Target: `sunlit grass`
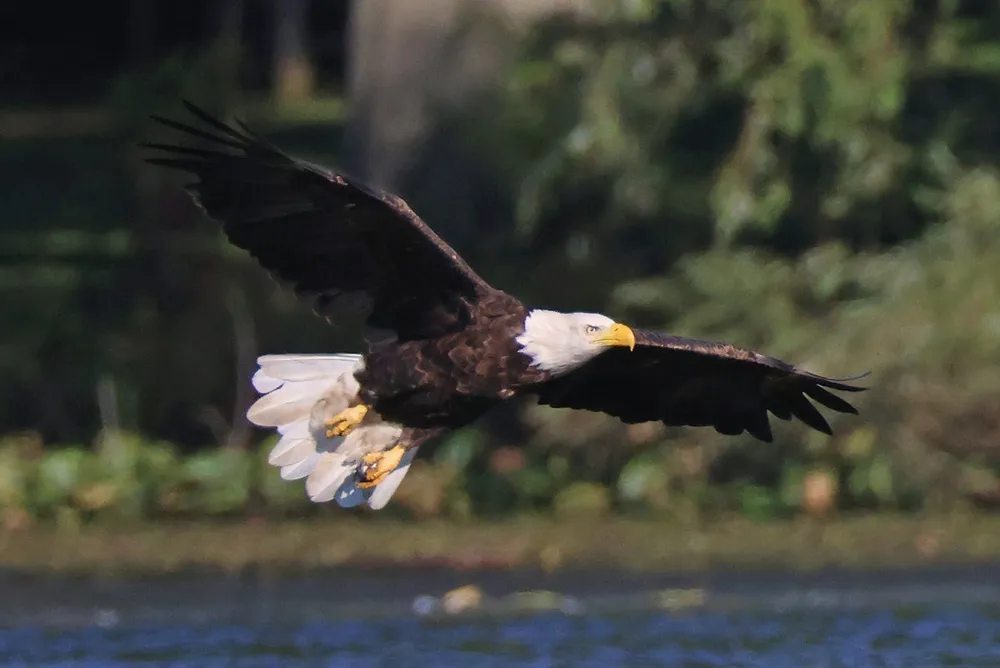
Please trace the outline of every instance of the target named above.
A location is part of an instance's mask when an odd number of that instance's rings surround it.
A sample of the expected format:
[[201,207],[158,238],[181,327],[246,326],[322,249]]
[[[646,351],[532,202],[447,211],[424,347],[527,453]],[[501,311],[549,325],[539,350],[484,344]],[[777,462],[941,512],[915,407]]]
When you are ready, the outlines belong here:
[[107,575],[171,573],[188,569],[261,570],[279,573],[344,566],[443,567],[463,569],[520,567],[549,570],[601,567],[648,571],[693,571],[722,568],[763,568],[807,570],[829,567],[858,568],[900,568],[931,564],[985,561],[1000,558],[1000,518],[968,515],[913,517],[883,515],[826,521],[802,520],[761,524],[737,518],[694,526],[665,524],[649,519],[617,519],[562,522],[540,517],[460,524],[443,521],[407,522],[396,520],[364,521],[351,517],[304,521],[276,521],[147,523],[131,526],[87,525],[70,529],[39,525],[0,534],[0,567],[22,569],[33,572]]

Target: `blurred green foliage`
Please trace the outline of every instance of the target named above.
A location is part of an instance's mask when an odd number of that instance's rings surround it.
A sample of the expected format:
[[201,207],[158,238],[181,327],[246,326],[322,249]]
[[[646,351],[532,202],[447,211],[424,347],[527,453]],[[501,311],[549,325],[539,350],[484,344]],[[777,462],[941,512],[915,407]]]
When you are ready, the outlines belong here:
[[[1000,132],[992,117],[1000,98],[1000,6],[957,2],[912,3],[895,0],[706,2],[637,0],[601,4],[602,11],[583,24],[555,20],[534,34],[493,113],[494,121],[473,134],[505,167],[517,196],[517,226],[527,253],[564,260],[574,271],[615,277],[605,310],[629,322],[756,347],[827,375],[845,375],[869,370],[872,391],[860,398],[862,418],[837,418],[832,440],[794,426],[779,428],[775,447],[696,430],[680,430],[651,439],[654,452],[691,447],[709,459],[717,477],[708,481],[700,507],[741,508],[763,516],[784,512],[814,470],[827,471],[839,506],[914,508],[973,499],[982,506],[995,505],[1000,437],[1000,286]],[[595,449],[614,447],[596,424],[555,440]],[[607,292],[581,281],[572,285],[588,292],[572,305],[599,304]],[[717,486],[722,479],[742,487],[736,498]],[[624,428],[608,427],[619,441]],[[626,480],[644,479],[638,468]]]
[[[862,426],[841,439],[841,447],[789,450],[783,446],[732,448],[714,457],[712,448],[682,444],[661,448],[642,448],[624,438],[628,450],[603,466],[595,466],[584,449],[551,448],[484,450],[486,442],[471,429],[454,435],[425,459],[417,461],[392,502],[381,514],[398,517],[462,519],[511,513],[545,513],[560,518],[600,517],[612,512],[655,517],[684,524],[739,514],[760,520],[805,514],[820,516],[857,509],[954,511],[975,506],[975,494],[994,477],[989,470],[966,465],[959,475],[928,488],[919,488],[888,452],[878,449],[876,430]],[[349,513],[332,504],[316,505],[308,500],[301,481],[285,482],[265,460],[276,439],[268,439],[255,449],[214,448],[184,456],[169,444],[144,440],[129,433],[104,438],[94,447],[75,446],[47,449],[32,435],[13,436],[0,441],[0,528],[15,529],[38,522],[54,522],[70,531],[85,522],[112,522],[197,517],[222,519],[260,516],[288,518]]]
[[[481,274],[514,277],[502,287],[553,307],[603,310],[635,324],[749,345],[831,376],[872,370],[860,417],[837,417],[832,438],[780,423],[772,445],[697,429],[630,428],[603,416],[520,406],[515,431],[482,425],[455,434],[414,467],[389,512],[450,516],[547,510],[563,515],[642,511],[686,521],[735,511],[759,518],[860,509],[906,510],[996,505],[1000,460],[1000,123],[1000,5],[957,1],[861,0],[630,0],[604,3],[582,22],[551,21],[528,35],[506,86],[468,132],[469,142],[502,171],[515,218],[507,249],[474,255]],[[120,132],[115,138],[4,142],[0,167],[10,174],[0,301],[6,324],[0,351],[0,424],[12,430],[39,428],[45,439],[11,438],[0,447],[0,504],[14,514],[72,523],[96,516],[339,512],[309,505],[300,483],[284,483],[265,462],[270,440],[253,450],[241,415],[251,397],[233,387],[250,377],[245,351],[356,350],[355,331],[328,329],[196,215],[173,178],[139,168],[133,141],[160,139],[144,118],[181,94],[217,107],[235,106],[211,55],[194,64],[175,60],[121,81],[109,104]],[[338,128],[323,124],[268,133],[288,150],[333,164]],[[94,447],[54,448],[48,442],[83,442],[104,425],[170,440],[176,447],[131,436],[102,437]],[[96,399],[101,378],[113,379],[114,401]]]

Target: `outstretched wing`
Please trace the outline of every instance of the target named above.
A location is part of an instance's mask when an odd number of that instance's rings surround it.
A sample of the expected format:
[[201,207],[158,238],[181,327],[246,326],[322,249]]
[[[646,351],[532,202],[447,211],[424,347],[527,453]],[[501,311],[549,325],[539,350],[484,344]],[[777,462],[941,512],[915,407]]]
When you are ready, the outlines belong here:
[[221,222],[229,241],[249,253],[277,278],[292,284],[297,294],[312,300],[316,312],[332,320],[349,311],[362,311],[370,327],[392,331],[402,340],[431,337],[459,329],[467,323],[476,299],[493,290],[397,196],[379,191],[345,175],[288,156],[237,121],[238,128],[228,126],[186,101],[188,110],[206,126],[205,130],[155,116],[156,121],[211,144],[200,148],[148,143],[146,147],[167,152],[168,157],[147,158],[149,163],[183,170],[198,178],[187,190],[209,216]]
[[636,346],[632,352],[624,348],[610,349],[575,371],[538,387],[539,402],[552,406],[604,412],[630,423],[657,421],[673,426],[712,426],[722,434],[735,435],[746,431],[760,440],[769,442],[773,439],[767,412],[783,420],[797,418],[812,428],[830,434],[830,425],[809,399],[840,413],[858,413],[852,405],[829,391],[857,392],[866,389],[839,380],[808,373],[780,360],[725,344],[639,330],[635,330]]

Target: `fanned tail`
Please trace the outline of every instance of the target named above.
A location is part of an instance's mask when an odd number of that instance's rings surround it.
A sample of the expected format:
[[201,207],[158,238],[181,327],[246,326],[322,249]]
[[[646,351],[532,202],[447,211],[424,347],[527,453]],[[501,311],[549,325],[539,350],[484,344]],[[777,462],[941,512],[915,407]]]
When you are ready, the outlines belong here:
[[402,436],[402,427],[379,421],[359,425],[346,436],[326,437],[325,421],[345,409],[356,399],[360,388],[353,374],[365,365],[360,354],[311,355],[283,355],[264,355],[257,359],[259,367],[252,379],[253,386],[262,396],[247,410],[247,418],[258,426],[276,428],[281,437],[269,455],[268,462],[281,470],[280,476],[286,480],[305,479],[306,490],[311,500],[318,503],[334,500],[342,507],[352,507],[366,503],[372,510],[383,508],[395,492],[408,470],[416,449],[409,450],[395,470],[374,488],[364,490],[357,488],[354,474],[360,458],[366,453],[385,450],[393,446]]

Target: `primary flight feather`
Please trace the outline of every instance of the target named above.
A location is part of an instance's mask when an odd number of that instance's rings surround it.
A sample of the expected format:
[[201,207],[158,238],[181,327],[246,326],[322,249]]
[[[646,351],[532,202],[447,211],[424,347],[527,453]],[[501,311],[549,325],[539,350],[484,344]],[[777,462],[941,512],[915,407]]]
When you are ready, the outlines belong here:
[[504,400],[533,394],[542,404],[607,413],[628,423],[659,421],[667,425],[710,426],[727,436],[746,432],[766,442],[772,439],[768,413],[786,421],[794,417],[828,435],[831,427],[811,401],[840,413],[857,413],[853,406],[830,391],[857,392],[865,388],[806,372],[780,360],[730,345],[634,329],[602,315],[535,309],[485,282],[398,197],[377,190],[343,174],[289,156],[238,122],[234,128],[185,102],[204,129],[158,117],[157,121],[204,142],[200,147],[146,144],[166,155],[147,159],[154,164],[179,169],[197,177],[187,190],[208,216],[220,222],[230,242],[246,251],[332,322],[354,316],[382,335],[370,338],[366,354],[260,356],[252,385],[262,395],[246,413],[253,424],[275,428],[282,436],[268,458],[286,480],[304,479],[309,497],[318,502],[334,500],[343,506],[383,507],[395,492],[422,443],[472,422]]

